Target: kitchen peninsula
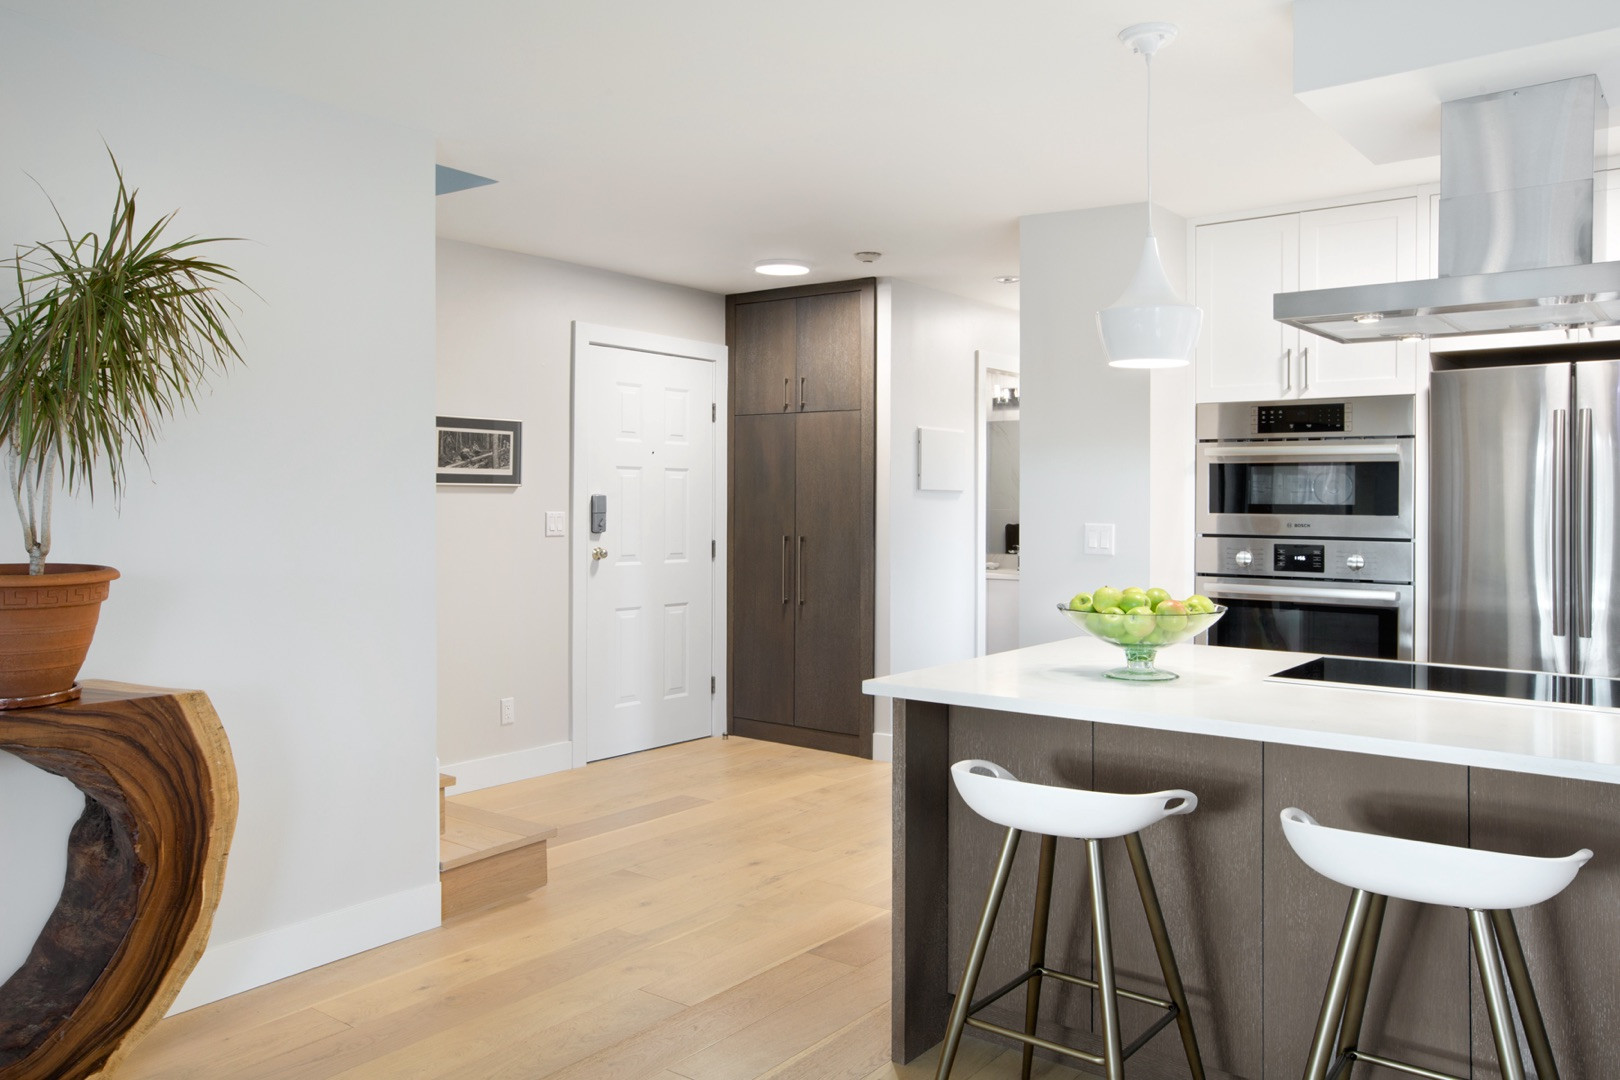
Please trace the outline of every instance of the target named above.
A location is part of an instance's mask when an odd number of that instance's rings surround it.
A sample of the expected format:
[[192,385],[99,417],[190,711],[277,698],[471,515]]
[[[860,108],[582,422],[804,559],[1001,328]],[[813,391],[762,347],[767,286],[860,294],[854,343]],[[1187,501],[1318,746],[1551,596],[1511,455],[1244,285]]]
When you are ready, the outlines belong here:
[[[1157,684],[1124,684],[1100,675],[1119,661],[1119,649],[1095,640],[1073,639],[865,682],[867,693],[894,698],[894,1058],[907,1061],[939,1041],[1002,834],[962,805],[947,778],[951,762],[981,756],[1005,765],[1022,779],[1118,792],[1187,787],[1201,798],[1197,812],[1143,834],[1211,1075],[1266,1080],[1301,1075],[1348,894],[1295,859],[1277,825],[1282,808],[1299,805],[1325,824],[1440,842],[1554,857],[1590,846],[1597,855],[1569,890],[1519,920],[1553,1042],[1565,1076],[1620,1076],[1620,1046],[1604,1034],[1620,1023],[1620,845],[1610,842],[1620,821],[1620,711],[1283,682],[1268,677],[1312,658],[1303,654],[1194,646],[1166,650],[1158,662],[1182,678]],[[1494,1075],[1494,1050],[1470,959],[1465,912],[1391,903],[1367,1016],[1368,1045],[1442,1071]],[[1106,844],[1116,959],[1123,987],[1151,992],[1158,972],[1124,851]],[[1056,966],[1085,973],[1090,955],[1082,849],[1060,843],[1048,956]],[[999,986],[1025,967],[1037,844],[1024,844],[999,919],[980,986]],[[1053,986],[1043,1010],[1043,1034],[1093,1048],[1090,991]],[[1132,1058],[1132,1075],[1181,1077],[1186,1069],[1177,1040],[1161,1036]],[[1022,1027],[1022,996],[1014,994],[986,1016]],[[1127,1039],[1150,1018],[1125,1006]]]

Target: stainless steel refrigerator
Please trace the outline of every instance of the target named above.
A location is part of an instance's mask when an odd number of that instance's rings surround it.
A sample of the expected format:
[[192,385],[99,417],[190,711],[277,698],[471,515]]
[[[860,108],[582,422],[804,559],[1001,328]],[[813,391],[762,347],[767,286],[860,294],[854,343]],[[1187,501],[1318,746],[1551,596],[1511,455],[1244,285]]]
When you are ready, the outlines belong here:
[[1592,360],[1436,371],[1431,381],[1430,656],[1436,662],[1602,676],[1620,675],[1620,607],[1613,598],[1617,559],[1617,392],[1620,388],[1620,360]]

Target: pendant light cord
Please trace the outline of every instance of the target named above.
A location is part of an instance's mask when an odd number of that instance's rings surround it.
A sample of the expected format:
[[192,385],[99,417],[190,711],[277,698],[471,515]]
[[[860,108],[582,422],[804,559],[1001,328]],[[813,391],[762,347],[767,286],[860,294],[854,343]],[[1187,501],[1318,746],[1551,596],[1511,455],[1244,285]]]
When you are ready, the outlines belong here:
[[1152,182],[1151,136],[1152,128],[1152,51],[1144,54],[1147,75],[1146,110],[1146,136],[1144,148],[1146,187],[1147,236],[1151,239],[1155,236],[1153,227],[1152,214],[1153,197]]

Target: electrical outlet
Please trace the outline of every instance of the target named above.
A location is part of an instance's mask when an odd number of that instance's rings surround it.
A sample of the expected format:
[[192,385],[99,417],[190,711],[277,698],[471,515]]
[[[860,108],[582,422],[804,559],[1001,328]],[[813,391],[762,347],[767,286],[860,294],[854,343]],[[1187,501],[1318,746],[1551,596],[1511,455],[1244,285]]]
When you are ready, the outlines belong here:
[[1086,523],[1084,527],[1084,554],[1115,555],[1115,525]]
[[565,535],[565,511],[546,511],[545,516],[545,537],[561,537]]
[[505,697],[500,699],[500,714],[499,723],[503,726],[508,726],[515,723],[515,702],[513,697]]

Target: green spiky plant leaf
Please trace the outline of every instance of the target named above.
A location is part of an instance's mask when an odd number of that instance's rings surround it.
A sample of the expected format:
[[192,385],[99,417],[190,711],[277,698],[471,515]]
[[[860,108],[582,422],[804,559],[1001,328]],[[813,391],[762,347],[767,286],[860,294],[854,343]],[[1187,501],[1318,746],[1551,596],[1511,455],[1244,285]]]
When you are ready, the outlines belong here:
[[41,573],[50,545],[50,505],[57,474],[67,492],[82,486],[93,496],[96,470],[105,466],[116,500],[126,485],[126,452],[132,449],[143,458],[162,421],[185,408],[209,373],[241,360],[231,315],[234,305],[222,288],[240,282],[230,267],[199,256],[196,249],[222,238],[164,239],[175,214],[165,215],[144,231],[136,227],[136,202],[114,158],[118,187],[106,236],[89,233],[76,237],[57,213],[64,237],[20,248],[11,260],[18,295],[0,311],[6,337],[0,344],[0,434],[10,457],[10,481],[22,523],[32,573]]

